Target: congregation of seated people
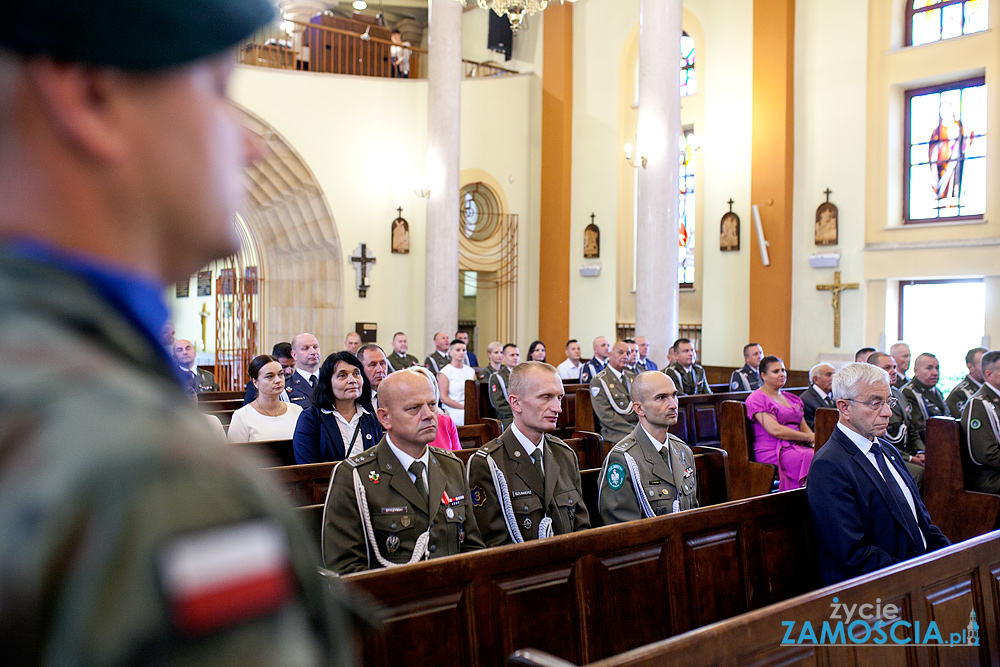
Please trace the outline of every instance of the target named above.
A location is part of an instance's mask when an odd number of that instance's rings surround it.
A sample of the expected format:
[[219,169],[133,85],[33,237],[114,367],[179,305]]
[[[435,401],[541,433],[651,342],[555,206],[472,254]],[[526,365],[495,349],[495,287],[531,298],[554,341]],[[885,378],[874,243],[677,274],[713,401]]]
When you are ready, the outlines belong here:
[[[315,335],[303,333],[250,362],[246,405],[232,414],[229,442],[292,439],[296,464],[343,461],[332,477],[322,534],[325,566],[342,573],[394,565],[586,529],[593,523],[584,500],[578,455],[555,435],[566,384],[582,384],[589,391],[597,430],[609,447],[597,480],[600,526],[698,508],[693,449],[669,430],[678,422],[680,397],[712,393],[705,369],[698,363],[694,341],[683,337],[671,344],[662,370],[649,357],[649,340],[641,335],[612,343],[601,335],[592,341],[593,357],[584,360],[579,340],[570,339],[558,368],[546,363],[546,344],[533,340],[523,363],[517,343],[489,342],[481,367],[470,349],[468,334],[439,332],[422,366],[409,352],[405,332],[395,333],[390,354],[352,332],[345,340],[345,349],[323,359]],[[975,348],[965,358],[970,373],[946,398],[937,387],[940,371],[936,356],[925,352],[912,359],[906,343],[895,343],[886,353],[866,346],[855,354],[857,362],[877,367],[888,379],[886,431],[877,437],[884,451],[895,453],[922,495],[926,419],[939,415],[959,418],[969,445],[968,488],[1000,494],[1000,353]],[[725,391],[740,392],[752,437],[752,459],[775,466],[778,491],[807,487],[815,451],[815,419],[819,408],[836,408],[842,417],[856,399],[834,393],[837,362],[820,362],[809,370],[809,387],[786,390],[787,372],[783,359],[765,354],[761,344],[749,343],[742,348],[744,366],[732,372]],[[479,382],[503,427],[501,436],[480,447],[464,463],[451,453],[462,448],[456,427],[464,425],[466,381]],[[210,385],[206,376],[194,370],[188,341],[177,341],[172,350],[181,374],[194,393]]]

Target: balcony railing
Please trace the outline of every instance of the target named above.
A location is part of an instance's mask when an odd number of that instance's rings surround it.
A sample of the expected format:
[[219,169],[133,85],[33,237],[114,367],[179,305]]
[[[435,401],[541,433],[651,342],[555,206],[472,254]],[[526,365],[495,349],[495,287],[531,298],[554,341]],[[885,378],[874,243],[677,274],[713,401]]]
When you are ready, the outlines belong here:
[[[391,36],[390,29],[353,20],[323,15],[322,20],[330,25],[286,21],[282,25],[290,28],[291,32],[272,26],[257,31],[243,43],[237,54],[238,63],[268,68],[389,78],[394,74],[390,58]],[[518,73],[492,63],[481,63],[463,60],[464,77],[485,77],[509,75]],[[409,46],[409,78],[426,78],[427,53],[425,49]]]

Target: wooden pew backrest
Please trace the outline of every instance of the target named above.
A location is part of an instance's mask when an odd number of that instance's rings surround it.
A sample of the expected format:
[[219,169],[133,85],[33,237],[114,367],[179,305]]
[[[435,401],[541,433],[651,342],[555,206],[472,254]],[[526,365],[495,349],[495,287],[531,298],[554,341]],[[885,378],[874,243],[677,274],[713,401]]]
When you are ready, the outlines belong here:
[[264,469],[269,474],[275,476],[288,491],[294,503],[298,506],[321,504],[325,503],[327,492],[331,481],[333,470],[337,462],[320,463],[284,466],[269,468]]
[[839,412],[834,408],[823,407],[818,409],[815,416],[815,439],[814,448],[816,452],[829,440],[836,428],[839,418]]
[[272,466],[290,466],[296,464],[292,440],[278,440],[274,441],[256,441],[245,443],[231,443],[227,446],[232,447],[248,449],[266,458]]
[[730,497],[735,500],[770,493],[776,470],[775,466],[752,461],[752,433],[743,402],[725,401],[722,405],[722,439],[721,446],[728,454]]

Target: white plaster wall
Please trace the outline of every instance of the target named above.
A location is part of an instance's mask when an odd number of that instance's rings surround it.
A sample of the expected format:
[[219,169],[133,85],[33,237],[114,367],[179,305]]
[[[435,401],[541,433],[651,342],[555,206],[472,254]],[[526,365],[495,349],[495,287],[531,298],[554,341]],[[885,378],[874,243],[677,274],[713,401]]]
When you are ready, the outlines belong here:
[[[793,213],[793,302],[790,368],[807,369],[822,359],[852,358],[856,350],[865,346],[878,347],[879,340],[865,340],[865,290],[864,255],[866,115],[867,35],[868,0],[841,0],[836,3],[804,2],[796,4],[795,66],[795,171]],[[822,252],[840,252],[841,281],[861,283],[861,289],[842,292],[841,347],[833,347],[833,311],[829,292],[817,292],[815,285],[832,282],[834,269],[810,269],[809,255]],[[825,200],[825,189],[832,190],[831,201],[839,207],[839,243],[835,246],[816,246],[814,240],[815,209]]]
[[[352,330],[355,322],[377,322],[380,343],[387,348],[396,329],[408,332],[411,353],[423,358],[431,344],[423,339],[424,249],[429,240],[425,238],[426,203],[412,192],[422,184],[425,166],[427,81],[382,79],[336,75],[284,72],[251,67],[238,67],[230,89],[234,101],[261,117],[283,135],[315,174],[335,219],[344,255],[344,322]],[[505,132],[496,132],[491,121],[496,114],[529,120],[536,90],[535,77],[526,76],[463,82],[462,153],[461,168],[480,168],[501,179],[513,212],[523,214],[522,225],[529,228],[532,174],[531,156],[537,152],[527,127],[514,139]],[[367,243],[378,259],[372,270],[372,286],[365,299],[359,297],[355,287],[355,271],[347,259],[361,241]],[[389,230],[399,205],[411,227],[411,254],[392,255]],[[345,332],[316,332],[326,353],[341,348]],[[529,304],[528,290],[536,290],[537,280],[521,279],[519,303]],[[537,274],[537,261],[532,268],[527,254],[522,254],[522,275]]]

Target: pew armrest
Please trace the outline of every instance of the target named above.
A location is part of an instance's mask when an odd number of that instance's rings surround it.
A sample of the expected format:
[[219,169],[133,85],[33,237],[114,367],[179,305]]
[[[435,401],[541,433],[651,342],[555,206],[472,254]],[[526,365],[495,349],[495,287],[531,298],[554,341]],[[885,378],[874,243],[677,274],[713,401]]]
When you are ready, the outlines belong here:
[[541,651],[533,649],[522,649],[516,651],[508,657],[508,666],[513,667],[575,667],[575,665],[562,659]]

